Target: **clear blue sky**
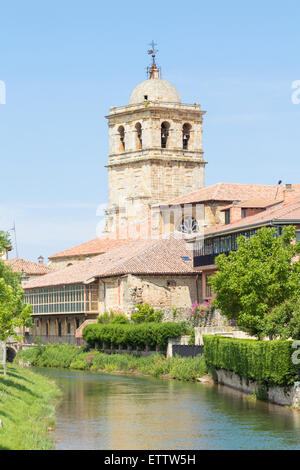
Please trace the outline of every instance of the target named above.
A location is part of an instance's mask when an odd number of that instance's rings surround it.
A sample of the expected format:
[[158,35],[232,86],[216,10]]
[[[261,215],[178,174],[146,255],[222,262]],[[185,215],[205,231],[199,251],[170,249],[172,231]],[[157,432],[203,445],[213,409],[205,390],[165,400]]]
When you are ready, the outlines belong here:
[[107,200],[107,174],[104,166],[107,160],[108,142],[107,124],[104,118],[111,106],[126,105],[133,88],[145,78],[145,68],[150,61],[145,51],[153,38],[158,44],[158,61],[162,68],[164,78],[176,86],[184,103],[199,102],[207,112],[204,123],[204,147],[207,164],[206,183],[231,182],[276,184],[280,178],[286,183],[300,182],[299,167],[300,145],[300,105],[291,104],[291,82],[300,79],[299,1],[214,1],[192,0],[185,2],[174,0],[143,2],[55,0],[0,2],[0,79],[6,83],[7,91],[6,105],[0,105],[0,144],[1,168],[0,229],[9,229],[16,221],[19,255],[34,260],[41,254],[46,257],[56,252],[95,237],[100,218],[96,215],[96,207]]

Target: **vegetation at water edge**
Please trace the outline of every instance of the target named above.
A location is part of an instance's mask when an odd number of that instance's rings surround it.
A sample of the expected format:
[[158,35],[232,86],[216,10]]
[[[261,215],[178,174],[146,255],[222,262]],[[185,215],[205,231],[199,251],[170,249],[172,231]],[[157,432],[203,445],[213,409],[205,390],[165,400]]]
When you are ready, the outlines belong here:
[[166,376],[170,378],[186,381],[194,381],[199,377],[205,375],[207,371],[205,361],[202,355],[194,358],[183,358],[177,357],[166,359],[165,355],[155,354],[145,357],[138,357],[131,354],[106,354],[93,350],[89,351],[70,345],[56,344],[52,345],[40,346],[21,351],[18,354],[15,360],[18,363],[27,363],[34,366],[45,367],[61,367],[82,370],[113,372],[136,373],[151,375],[155,377]]

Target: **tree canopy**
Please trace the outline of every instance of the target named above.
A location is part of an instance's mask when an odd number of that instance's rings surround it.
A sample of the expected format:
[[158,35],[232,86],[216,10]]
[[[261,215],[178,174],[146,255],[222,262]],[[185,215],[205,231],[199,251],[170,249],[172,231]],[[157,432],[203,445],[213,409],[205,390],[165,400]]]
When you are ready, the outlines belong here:
[[224,254],[217,257],[215,263],[218,270],[210,279],[211,286],[216,295],[213,305],[219,308],[222,314],[228,318],[236,320],[239,327],[251,335],[261,338],[265,333],[267,315],[276,307],[300,294],[300,262],[295,258],[300,252],[300,242],[296,243],[296,230],[294,226],[282,228],[282,234],[278,235],[277,228],[263,228],[258,230],[256,235],[249,238],[240,235],[237,240],[238,250],[230,253],[228,257]]
[[[5,345],[8,338],[18,338],[18,333],[15,329],[24,326],[31,326],[31,319],[30,315],[31,311],[31,306],[23,304],[23,299],[24,293],[21,284],[21,275],[12,271],[11,267],[5,263],[1,258],[0,261],[0,341],[2,341],[4,345],[4,374],[6,371],[6,347]],[[8,235],[4,232],[0,232],[0,252],[3,252],[10,243]]]

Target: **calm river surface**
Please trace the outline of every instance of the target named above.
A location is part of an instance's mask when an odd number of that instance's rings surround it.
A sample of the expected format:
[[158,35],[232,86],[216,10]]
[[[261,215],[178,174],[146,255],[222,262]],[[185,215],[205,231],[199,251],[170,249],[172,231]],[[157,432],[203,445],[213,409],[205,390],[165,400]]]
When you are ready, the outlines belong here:
[[150,449],[154,450],[171,449],[300,449],[300,413],[274,405],[249,400],[241,394],[222,387],[189,384],[145,377],[107,375],[85,372],[78,372],[60,369],[43,369],[33,368],[36,372],[41,373],[55,380],[63,392],[63,398],[57,412],[57,426],[55,432],[56,449],[102,449],[109,450],[134,449]]

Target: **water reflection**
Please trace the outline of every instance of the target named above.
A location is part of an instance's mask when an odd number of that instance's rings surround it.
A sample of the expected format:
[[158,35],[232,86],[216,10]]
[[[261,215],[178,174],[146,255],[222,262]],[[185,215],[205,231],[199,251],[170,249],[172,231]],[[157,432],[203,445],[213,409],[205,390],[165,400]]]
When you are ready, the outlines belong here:
[[55,432],[56,448],[61,449],[184,449],[300,449],[300,412],[261,402],[252,401],[241,394],[224,387],[209,387],[198,384],[191,384],[141,377],[113,376],[53,369],[37,369],[37,371],[55,379],[63,391],[63,399],[57,413],[57,428]]

